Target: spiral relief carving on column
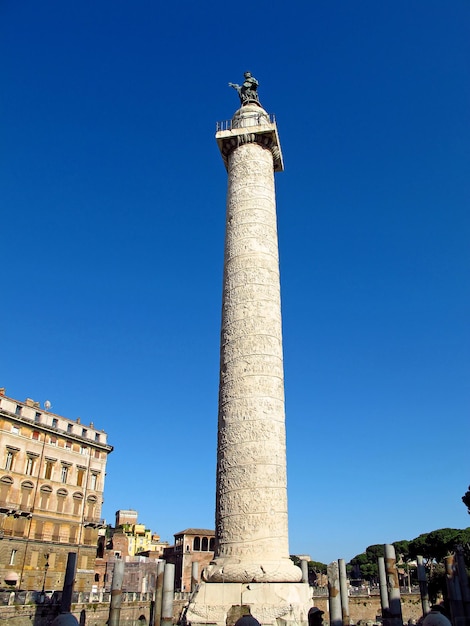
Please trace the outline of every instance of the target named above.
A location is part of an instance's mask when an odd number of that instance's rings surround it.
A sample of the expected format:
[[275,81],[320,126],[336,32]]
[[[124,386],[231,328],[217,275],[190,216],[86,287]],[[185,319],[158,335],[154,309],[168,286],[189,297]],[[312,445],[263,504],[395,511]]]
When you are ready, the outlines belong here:
[[[302,573],[289,558],[288,543],[284,389],[279,266],[274,180],[275,158],[280,162],[281,157],[272,132],[265,132],[264,127],[244,129],[243,118],[239,117],[234,125],[241,129],[236,136],[228,136],[219,145],[227,163],[229,182],[228,186],[220,365],[216,532],[218,546],[214,561],[205,572],[205,580],[220,582],[298,582]],[[243,108],[236,115],[243,116]]]

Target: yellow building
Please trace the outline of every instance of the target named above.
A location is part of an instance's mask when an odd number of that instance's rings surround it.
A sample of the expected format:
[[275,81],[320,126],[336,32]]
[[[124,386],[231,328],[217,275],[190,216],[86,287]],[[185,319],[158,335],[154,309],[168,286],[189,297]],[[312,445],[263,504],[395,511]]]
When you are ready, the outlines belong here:
[[128,552],[129,556],[135,556],[137,553],[148,550],[151,540],[151,533],[150,529],[146,529],[144,524],[124,524],[122,527],[122,532],[126,535],[128,542]]
[[0,586],[29,590],[62,590],[68,552],[77,552],[77,569],[75,591],[90,591],[94,580],[94,574],[98,528],[102,526],[101,513],[107,457],[113,448],[107,444],[107,434],[95,428],[92,422],[89,426],[82,425],[79,419],[73,421],[41,408],[39,404],[30,399],[23,402],[5,396],[5,390],[0,388]]
[[127,555],[132,556],[139,554],[152,552],[161,555],[164,549],[169,546],[168,542],[160,542],[160,536],[154,533],[143,524],[138,524],[138,512],[131,509],[116,511],[116,528],[115,532],[123,533],[127,539]]

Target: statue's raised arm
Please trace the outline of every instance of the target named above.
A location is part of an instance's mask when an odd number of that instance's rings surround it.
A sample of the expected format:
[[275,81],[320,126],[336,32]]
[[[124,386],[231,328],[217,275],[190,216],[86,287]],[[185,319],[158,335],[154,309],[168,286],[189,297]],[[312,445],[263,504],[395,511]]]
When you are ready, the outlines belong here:
[[244,82],[241,86],[233,83],[229,83],[229,87],[235,88],[239,96],[240,100],[242,106],[250,103],[254,103],[261,106],[259,100],[257,89],[259,84],[257,80],[252,76],[250,72],[244,72]]

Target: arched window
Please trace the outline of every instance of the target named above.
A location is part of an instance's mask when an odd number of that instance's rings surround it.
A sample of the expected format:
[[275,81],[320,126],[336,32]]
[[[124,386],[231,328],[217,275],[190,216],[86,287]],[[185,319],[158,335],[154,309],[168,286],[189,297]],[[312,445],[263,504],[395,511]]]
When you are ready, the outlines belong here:
[[202,540],[201,550],[204,551],[208,551],[208,539],[207,537],[203,537]]
[[193,550],[196,551],[200,551],[201,547],[201,542],[200,537],[195,537],[193,543]]
[[47,509],[50,496],[52,492],[52,488],[48,485],[43,485],[40,490],[40,505],[39,505],[41,509]]
[[8,493],[13,483],[13,479],[9,476],[3,476],[0,480],[0,501],[4,501],[3,502],[7,501],[8,497]]
[[68,494],[67,490],[66,490],[62,488],[57,491],[57,512],[61,513],[64,511],[65,501]]
[[30,481],[26,481],[21,484],[21,502],[20,506],[23,508],[28,508],[30,505],[30,501],[33,488],[33,483]]
[[80,492],[75,492],[73,495],[73,514],[75,515],[79,515],[81,511],[82,504],[83,498],[83,494],[79,493]]
[[215,549],[215,537],[211,537],[209,543],[209,551],[212,551],[212,553]]
[[99,582],[100,578],[100,575],[97,573],[96,572],[94,578],[95,582]]
[[96,503],[97,505],[97,500],[96,496],[92,495],[87,498],[87,510],[86,517],[91,519],[94,518]]

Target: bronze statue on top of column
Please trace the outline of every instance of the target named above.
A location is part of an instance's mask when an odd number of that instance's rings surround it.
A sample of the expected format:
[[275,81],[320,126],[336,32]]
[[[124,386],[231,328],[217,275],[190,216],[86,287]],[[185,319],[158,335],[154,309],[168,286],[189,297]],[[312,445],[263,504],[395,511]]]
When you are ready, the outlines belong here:
[[232,83],[228,83],[230,87],[234,88],[237,92],[239,96],[240,100],[242,106],[252,103],[256,104],[261,107],[257,90],[259,84],[256,78],[253,77],[250,72],[244,72],[244,81],[241,86],[237,84]]

